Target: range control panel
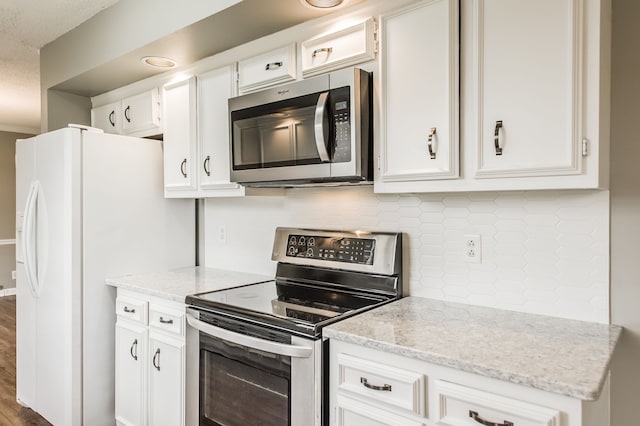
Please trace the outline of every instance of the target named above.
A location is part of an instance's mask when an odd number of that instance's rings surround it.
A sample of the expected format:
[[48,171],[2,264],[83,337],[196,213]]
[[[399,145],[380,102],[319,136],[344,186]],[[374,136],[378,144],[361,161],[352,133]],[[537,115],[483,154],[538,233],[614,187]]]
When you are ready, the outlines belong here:
[[329,237],[309,235],[298,235],[290,234],[288,238],[286,256],[291,257],[300,257],[335,261],[358,264],[371,265],[373,264],[375,246],[375,240],[369,239],[333,237]]

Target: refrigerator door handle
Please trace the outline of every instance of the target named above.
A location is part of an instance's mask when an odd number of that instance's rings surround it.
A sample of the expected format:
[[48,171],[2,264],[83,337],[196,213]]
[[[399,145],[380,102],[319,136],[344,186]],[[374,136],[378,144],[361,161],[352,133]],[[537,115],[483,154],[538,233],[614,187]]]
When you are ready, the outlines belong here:
[[39,286],[37,280],[37,276],[34,241],[34,234],[36,223],[36,205],[40,186],[38,181],[34,181],[31,185],[27,199],[23,222],[23,255],[27,281],[34,297],[39,297]]

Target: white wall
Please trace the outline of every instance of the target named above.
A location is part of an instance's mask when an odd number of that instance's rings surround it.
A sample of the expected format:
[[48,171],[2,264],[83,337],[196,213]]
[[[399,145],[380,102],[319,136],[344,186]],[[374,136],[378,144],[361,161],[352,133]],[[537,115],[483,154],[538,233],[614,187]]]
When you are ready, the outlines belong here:
[[[487,193],[396,195],[375,195],[371,187],[343,188],[288,189],[285,196],[249,197],[238,199],[207,199],[205,205],[205,266],[272,274],[276,264],[270,259],[275,226],[304,226],[327,229],[363,229],[406,232],[405,272],[410,294],[439,299],[604,323],[608,322],[608,275],[609,193],[605,191],[546,191]],[[483,261],[480,265],[466,263],[463,257],[463,236],[468,233],[482,235]],[[219,226],[226,226],[227,243],[219,241]]]

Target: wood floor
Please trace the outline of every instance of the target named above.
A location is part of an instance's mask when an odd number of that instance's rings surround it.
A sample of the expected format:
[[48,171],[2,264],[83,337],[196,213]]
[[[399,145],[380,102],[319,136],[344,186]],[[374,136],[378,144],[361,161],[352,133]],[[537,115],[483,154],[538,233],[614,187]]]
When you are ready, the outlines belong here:
[[16,309],[15,305],[16,299],[15,295],[7,297],[0,297],[0,425],[41,425],[46,426],[51,425],[47,421],[30,409],[20,406],[16,401],[16,348],[15,321]]

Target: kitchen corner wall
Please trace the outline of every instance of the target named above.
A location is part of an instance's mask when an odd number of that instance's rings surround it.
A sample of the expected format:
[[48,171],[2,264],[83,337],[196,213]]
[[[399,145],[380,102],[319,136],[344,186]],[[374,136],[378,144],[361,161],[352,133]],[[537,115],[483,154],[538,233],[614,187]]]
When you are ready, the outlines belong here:
[[[567,318],[607,323],[609,319],[609,191],[551,191],[389,195],[374,194],[371,187],[293,189],[287,190],[285,196],[253,196],[235,199],[207,199],[205,205],[205,266],[270,274],[275,272],[275,263],[270,258],[275,226],[288,226],[333,229],[362,229],[388,231],[402,231],[405,235],[404,259],[405,283],[411,295]],[[480,234],[482,241],[482,264],[465,263],[463,239],[465,234]],[[221,227],[224,227],[226,242],[221,239]]]
[[11,276],[11,271],[15,270],[15,210],[15,143],[17,138],[26,138],[32,136],[26,134],[0,131],[0,290],[15,287],[15,281]]

